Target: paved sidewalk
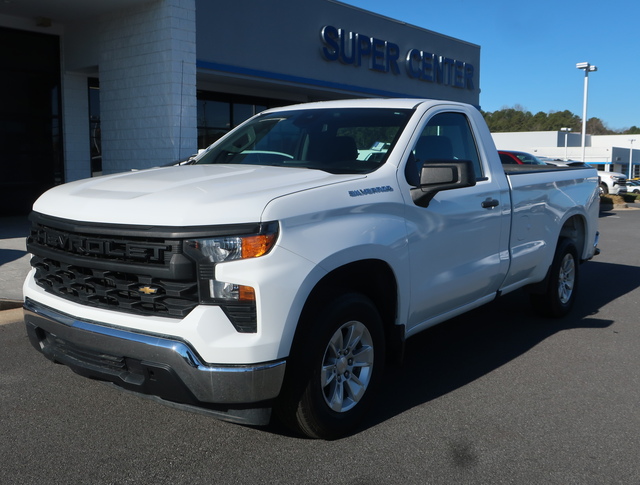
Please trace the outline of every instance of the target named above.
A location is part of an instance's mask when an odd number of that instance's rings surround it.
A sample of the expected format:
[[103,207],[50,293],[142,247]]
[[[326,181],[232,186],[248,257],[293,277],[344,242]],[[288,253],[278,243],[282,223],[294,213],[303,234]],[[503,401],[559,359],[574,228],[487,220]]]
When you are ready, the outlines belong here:
[[0,311],[20,306],[23,298],[22,291],[22,285],[30,268],[28,254],[26,250],[26,240],[29,230],[29,222],[26,216],[16,216],[12,217],[0,217]]

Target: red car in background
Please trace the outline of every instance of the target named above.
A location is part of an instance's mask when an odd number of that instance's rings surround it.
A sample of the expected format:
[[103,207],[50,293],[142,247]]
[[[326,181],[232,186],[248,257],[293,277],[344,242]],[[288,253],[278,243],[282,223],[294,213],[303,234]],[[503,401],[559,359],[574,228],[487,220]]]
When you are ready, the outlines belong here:
[[546,165],[545,163],[533,155],[525,152],[517,151],[498,150],[501,161],[503,165],[516,164],[541,165]]

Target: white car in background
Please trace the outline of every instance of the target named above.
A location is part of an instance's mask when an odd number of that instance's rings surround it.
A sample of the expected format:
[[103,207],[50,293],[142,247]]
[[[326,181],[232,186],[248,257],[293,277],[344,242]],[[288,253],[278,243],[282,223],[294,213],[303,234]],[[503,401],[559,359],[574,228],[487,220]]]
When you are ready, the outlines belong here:
[[638,193],[640,193],[640,180],[628,180],[627,183],[627,192]]
[[[598,174],[600,181],[599,185],[601,195],[608,195],[606,194],[617,195],[627,193],[627,177],[623,174],[618,172],[602,171],[598,170]],[[543,157],[538,157],[550,165],[576,167],[581,167],[588,166],[588,164],[579,161],[550,159]]]

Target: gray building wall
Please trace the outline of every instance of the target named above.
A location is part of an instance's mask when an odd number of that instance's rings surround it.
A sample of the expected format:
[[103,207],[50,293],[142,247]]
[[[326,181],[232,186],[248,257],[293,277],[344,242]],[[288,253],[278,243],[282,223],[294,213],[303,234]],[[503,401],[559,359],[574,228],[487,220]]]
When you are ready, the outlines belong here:
[[[209,83],[212,88],[244,85],[259,80],[263,95],[270,93],[277,97],[288,96],[316,99],[355,96],[394,96],[425,97],[453,100],[479,105],[480,81],[480,47],[475,45],[331,0],[280,0],[276,2],[253,1],[217,2],[197,0],[197,48],[198,72],[204,88]],[[445,64],[443,80],[436,79],[435,70],[440,57]],[[349,47],[356,44],[356,59],[351,61],[353,53]],[[426,62],[427,54],[436,55],[436,61]],[[409,64],[413,69],[408,69],[407,56],[410,52],[414,54]],[[324,26],[329,26],[324,41],[321,33]],[[337,40],[333,29],[343,34]]]
[[[480,80],[480,47],[332,0],[234,0],[68,0],[64,2],[15,2],[0,4],[0,26],[50,33],[60,36],[65,182],[91,176],[90,134],[88,108],[88,79],[99,78],[103,174],[166,164],[197,152],[197,90],[270,98],[293,102],[350,97],[377,96],[427,97],[460,101],[479,106]],[[34,21],[37,16],[50,19],[41,25]],[[357,51],[350,50],[353,41]]]
[[114,12],[103,17],[101,24],[100,49],[100,92],[103,159],[103,173],[111,173],[136,168],[143,168],[166,164],[196,152],[197,147],[196,118],[196,85],[195,0],[163,0],[139,6],[131,10]]
[[65,181],[79,180],[91,176],[90,149],[90,128],[88,120],[88,99],[87,88],[88,84],[87,75],[83,73],[65,72],[61,74],[63,79],[63,128],[64,144],[63,149],[65,161]]

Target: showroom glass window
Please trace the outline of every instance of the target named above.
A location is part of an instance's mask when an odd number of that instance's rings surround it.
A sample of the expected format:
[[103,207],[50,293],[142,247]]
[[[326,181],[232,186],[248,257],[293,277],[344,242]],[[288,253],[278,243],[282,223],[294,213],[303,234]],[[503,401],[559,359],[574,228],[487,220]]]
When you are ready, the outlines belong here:
[[292,102],[274,99],[258,98],[245,96],[229,95],[200,91],[198,93],[197,110],[198,149],[205,148],[242,122],[254,115],[269,108],[292,104]]

